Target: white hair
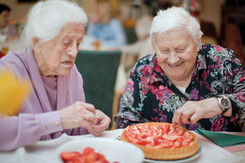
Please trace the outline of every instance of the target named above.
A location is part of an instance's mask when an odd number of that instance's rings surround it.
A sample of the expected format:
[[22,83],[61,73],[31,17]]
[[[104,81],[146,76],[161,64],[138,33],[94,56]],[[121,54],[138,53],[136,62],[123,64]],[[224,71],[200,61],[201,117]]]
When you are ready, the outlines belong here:
[[64,26],[71,22],[81,23],[85,25],[87,25],[86,24],[88,20],[86,15],[84,11],[79,5],[74,2],[73,2],[66,0],[48,0],[44,1],[40,1],[35,4],[30,10],[28,14],[27,21],[21,36],[21,40],[25,47],[32,47],[32,39],[35,37],[39,38],[41,42],[45,42],[51,40],[56,37]]
[[185,28],[191,35],[196,43],[199,44],[201,43],[201,38],[203,34],[200,28],[200,25],[198,21],[193,17],[182,7],[174,7],[176,6],[164,10],[160,10],[157,14],[153,19],[152,25],[150,31],[150,35],[152,44],[155,49],[154,43],[161,37],[162,37],[163,33],[167,32],[171,30],[181,28]]

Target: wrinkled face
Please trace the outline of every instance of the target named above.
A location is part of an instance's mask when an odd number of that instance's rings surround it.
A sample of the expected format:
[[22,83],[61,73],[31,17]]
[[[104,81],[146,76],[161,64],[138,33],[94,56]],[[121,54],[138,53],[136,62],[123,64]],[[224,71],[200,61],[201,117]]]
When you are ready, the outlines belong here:
[[199,50],[199,45],[195,42],[190,34],[184,29],[177,29],[164,33],[161,37],[156,43],[157,60],[160,66],[170,81],[183,81],[188,80],[190,79],[195,67],[197,53]]
[[6,10],[4,10],[0,15],[0,27],[4,28],[5,27],[8,25],[10,16],[10,12]]
[[42,43],[38,44],[38,39],[34,38],[33,41],[34,56],[36,60],[37,64],[37,65],[42,76],[50,77],[54,77],[57,75],[68,75],[71,70],[75,62],[76,57],[79,49],[79,46],[83,38],[84,34],[84,25],[80,23],[69,23],[69,24],[65,26],[57,36],[53,39],[49,41]]

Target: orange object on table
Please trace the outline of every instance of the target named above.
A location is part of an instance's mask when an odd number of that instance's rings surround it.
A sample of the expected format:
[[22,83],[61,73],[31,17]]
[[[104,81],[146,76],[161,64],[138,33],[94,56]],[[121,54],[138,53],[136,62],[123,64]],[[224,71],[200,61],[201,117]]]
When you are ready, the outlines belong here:
[[95,50],[98,50],[96,51],[100,50],[100,40],[96,40],[91,44],[94,46]]

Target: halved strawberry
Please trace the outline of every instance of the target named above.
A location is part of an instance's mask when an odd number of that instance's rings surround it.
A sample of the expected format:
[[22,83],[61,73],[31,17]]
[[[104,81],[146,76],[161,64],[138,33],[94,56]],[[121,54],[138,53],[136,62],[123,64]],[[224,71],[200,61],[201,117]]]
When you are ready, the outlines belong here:
[[81,157],[81,153],[77,152],[73,151],[75,152],[62,152],[61,151],[60,156],[64,162],[73,162],[80,158]]

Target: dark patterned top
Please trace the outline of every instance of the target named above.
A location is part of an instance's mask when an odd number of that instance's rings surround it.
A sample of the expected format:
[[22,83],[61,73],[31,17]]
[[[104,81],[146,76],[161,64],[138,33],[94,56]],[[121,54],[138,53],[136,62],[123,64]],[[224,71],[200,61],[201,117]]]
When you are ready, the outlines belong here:
[[115,116],[116,128],[124,128],[129,125],[137,123],[152,121],[159,122],[172,122],[173,115],[176,109],[182,106],[186,101],[198,101],[222,94],[227,96],[231,100],[232,106],[232,117],[227,117],[219,115],[209,119],[201,119],[195,124],[181,124],[186,128],[190,130],[201,129],[216,131],[241,131],[245,129],[245,67],[242,66],[240,60],[236,58],[233,51],[216,45],[204,44],[201,48],[197,55],[195,72],[193,73],[191,81],[184,94],[177,88],[171,82],[165,75],[158,63],[156,58],[156,54],[149,55],[139,60],[131,72],[130,77],[121,100],[119,113]]

